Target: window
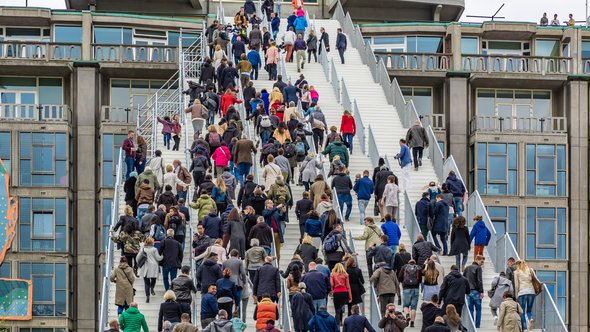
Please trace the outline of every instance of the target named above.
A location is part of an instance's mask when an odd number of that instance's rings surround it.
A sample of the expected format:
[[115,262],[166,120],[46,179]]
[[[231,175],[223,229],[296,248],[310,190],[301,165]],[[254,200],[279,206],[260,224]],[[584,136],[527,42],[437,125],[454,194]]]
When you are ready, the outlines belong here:
[[537,39],[535,42],[535,56],[554,57],[560,57],[560,44],[559,40],[552,40]]
[[119,150],[127,136],[128,135],[112,134],[103,134],[102,139],[103,158],[102,159],[102,185],[105,187],[113,187],[114,185],[116,174],[116,168],[118,161],[119,154]]
[[[75,44],[82,44],[82,35],[83,35],[81,26],[75,26],[55,25],[53,38],[54,42],[66,43]],[[81,59],[81,54],[80,56],[81,51],[80,46],[71,47],[69,46],[62,46],[55,51],[60,53],[56,55],[60,58],[70,58]]]
[[160,89],[167,82],[156,80],[129,80],[113,79],[111,82],[111,100],[110,105],[113,107],[131,107],[138,108],[144,106],[148,99]]
[[407,103],[409,100],[413,100],[417,113],[422,116],[426,117],[430,116],[433,112],[433,105],[432,88],[428,87],[401,87],[401,91]]
[[27,252],[33,251],[50,252],[66,252],[68,238],[66,234],[68,230],[67,226],[68,210],[65,198],[41,198],[19,197],[19,236],[20,250]]
[[490,218],[498,235],[498,237],[502,234],[508,233],[516,249],[518,250],[517,236],[518,230],[518,207],[492,206],[488,206],[487,211]]
[[462,37],[461,40],[461,53],[464,54],[479,54],[479,39],[476,37]]
[[539,208],[529,207],[527,210],[527,216],[526,255],[527,259],[566,259],[566,248],[567,244],[566,233],[566,208]]
[[11,167],[11,133],[9,132],[0,132],[0,158],[4,164],[6,168],[6,170],[10,175]]
[[556,303],[557,308],[561,316],[562,317],[566,317],[567,309],[567,298],[568,294],[567,289],[567,271],[545,271],[537,270],[536,272],[538,279],[546,285],[550,294],[551,294]]
[[517,184],[518,180],[517,167],[517,144],[487,143],[477,143],[477,159],[476,163],[477,167],[477,188],[480,193],[484,195],[517,195]]
[[[547,90],[509,90],[477,89],[476,113],[478,116],[501,117],[505,119],[504,124],[504,128],[508,129],[512,126],[520,127],[524,127],[522,119],[535,118],[546,118],[552,116],[551,96],[551,91]],[[513,118],[513,122],[507,120]]]
[[443,53],[444,48],[443,39],[442,37],[432,36],[387,36],[383,37],[373,37],[373,43],[376,47],[385,51],[397,52],[402,53],[406,52],[411,53]]
[[541,145],[527,144],[526,151],[527,161],[526,159],[527,171],[527,195],[534,196],[566,196],[566,166],[567,162],[566,157],[565,145]]
[[19,264],[19,277],[23,279],[32,280],[33,286],[33,316],[63,316],[67,315],[66,298],[67,300],[68,271],[65,263],[33,263],[23,262]]
[[103,199],[102,204],[102,248],[106,249],[108,245],[109,239],[109,230],[111,223],[112,213],[112,209],[113,199]]
[[94,27],[94,43],[101,44],[110,44],[115,45],[124,44],[128,45],[132,44],[132,28],[112,27]]
[[21,332],[66,332],[66,329],[64,328],[19,328],[18,331]]
[[[54,105],[59,105],[63,104],[63,85],[62,78],[46,78],[24,77],[0,77],[0,104],[31,104]],[[5,112],[4,107],[1,112]]]
[[20,184],[23,186],[68,186],[67,169],[67,161],[68,141],[65,133],[40,133],[20,132]]

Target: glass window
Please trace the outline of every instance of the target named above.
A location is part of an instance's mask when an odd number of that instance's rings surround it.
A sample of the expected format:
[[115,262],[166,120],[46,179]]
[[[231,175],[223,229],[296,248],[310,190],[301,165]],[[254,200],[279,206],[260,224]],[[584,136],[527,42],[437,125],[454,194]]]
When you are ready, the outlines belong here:
[[461,40],[461,53],[464,54],[479,54],[479,39],[476,37],[462,37]]
[[106,187],[113,187],[115,181],[116,173],[116,168],[118,161],[119,154],[119,150],[127,136],[122,134],[103,134],[102,139],[103,162],[102,163],[102,185]]
[[4,164],[6,168],[6,170],[10,175],[11,165],[11,133],[9,132],[0,132],[0,158]]
[[111,216],[113,200],[111,199],[103,199],[102,204],[102,221],[103,219],[102,228],[102,244],[104,249],[106,250],[109,240],[109,227],[110,229],[112,214]]
[[536,272],[538,279],[546,285],[553,298],[555,301],[557,308],[560,313],[561,317],[566,317],[567,311],[567,298],[568,294],[567,290],[568,286],[567,281],[567,271],[555,271],[537,270]]
[[64,328],[19,328],[18,331],[21,332],[66,332],[66,329]]
[[[476,111],[478,116],[499,116],[506,117],[527,118],[532,117],[538,119],[552,117],[551,91],[547,90],[501,90],[477,89]],[[540,125],[537,124],[533,129],[540,130]],[[524,127],[520,129],[529,129],[529,126]]]
[[429,117],[433,112],[433,103],[432,88],[428,87],[401,87],[405,100],[408,101],[413,100],[416,108],[417,114],[425,117]]
[[489,143],[477,143],[477,187],[479,192],[483,195],[517,195],[517,144]]
[[20,184],[24,186],[68,186],[68,179],[66,174],[67,168],[67,155],[68,145],[65,133],[40,133],[20,132]]
[[58,105],[63,104],[62,99],[63,94],[62,79],[60,78],[39,78],[39,103],[43,105]]
[[54,217],[53,212],[33,212],[33,222],[32,229],[33,227],[32,236],[35,238],[46,238],[51,239],[54,235]]
[[487,209],[488,213],[499,237],[502,234],[506,233],[511,237],[512,242],[516,249],[518,248],[517,240],[518,226],[518,207],[493,206],[488,206]]
[[377,45],[392,44],[405,44],[405,37],[401,36],[399,37],[373,37],[373,44]]
[[66,263],[39,263],[21,262],[19,265],[19,278],[31,280],[33,284],[33,316],[63,316],[67,315],[67,310],[65,304],[65,295],[67,294],[68,276]]
[[527,195],[532,196],[566,196],[566,169],[567,159],[564,145],[539,145],[527,144]]
[[54,38],[53,36],[55,42],[72,43],[82,43],[82,26],[72,26],[56,25],[54,28]]
[[94,27],[94,43],[101,44],[122,44],[122,28],[118,27]]
[[560,44],[559,40],[547,40],[537,39],[535,42],[536,49],[535,54],[536,56],[553,57],[560,57]]
[[527,259],[566,259],[566,252],[567,242],[565,226],[566,222],[566,208],[539,208],[529,207],[527,210],[527,250],[526,255]]
[[67,252],[68,231],[67,222],[68,209],[65,198],[41,198],[19,197],[19,231],[20,251]]
[[586,59],[589,58],[590,58],[590,40],[585,40],[583,41],[582,42],[582,58]]

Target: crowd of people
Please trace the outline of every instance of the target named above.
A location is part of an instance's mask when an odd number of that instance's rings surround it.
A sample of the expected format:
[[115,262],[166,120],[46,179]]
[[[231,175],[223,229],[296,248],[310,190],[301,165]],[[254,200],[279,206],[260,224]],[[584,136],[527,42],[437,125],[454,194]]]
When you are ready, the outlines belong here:
[[[539,25],[542,26],[561,26],[562,24],[558,18],[558,14],[553,14],[553,19],[549,20],[548,16],[547,18],[547,13],[543,13],[543,15],[540,20]],[[576,20],[574,19],[573,14],[570,13],[569,16],[568,20],[564,22],[566,26],[573,26],[576,24]]]
[[[370,169],[357,174],[353,182],[350,172],[356,124],[350,111],[344,111],[339,125],[326,123],[318,92],[302,73],[296,82],[286,81],[275,72],[279,54],[273,38],[277,38],[273,0],[265,0],[263,6],[274,31],[256,31],[259,23],[251,0],[236,14],[233,28],[226,29],[216,22],[206,30],[212,57],[205,59],[198,82],[189,82],[189,106],[183,111],[189,115],[196,135],[190,147],[191,164],[183,166],[179,159],[167,164],[160,149],[148,161],[145,141],[131,130],[122,145],[126,163],[125,210],[110,235],[121,251],[121,259],[109,277],[116,285],[115,303],[120,318],[109,321],[111,331],[148,331],[147,320],[157,320],[158,331],[197,331],[195,315],[204,331],[240,332],[253,325],[257,331],[278,332],[279,298],[288,296],[295,331],[360,332],[378,327],[390,332],[413,328],[421,299],[422,331],[465,331],[465,317],[460,317],[466,301],[477,327],[481,324],[482,300],[485,295],[482,274],[484,248],[492,237],[481,217],[476,217],[470,232],[463,216],[464,185],[452,171],[441,186],[431,181],[414,210],[421,230],[414,244],[400,242],[403,234],[398,223],[400,186],[397,177],[381,157],[371,176]],[[536,291],[534,272],[524,262],[511,259],[505,272],[495,278],[488,293],[491,309],[501,332],[533,329],[532,308]],[[287,59],[295,52],[300,70],[304,69],[305,51],[314,56],[318,40],[329,50],[328,38],[324,29],[320,38],[307,29],[302,4],[296,3],[283,39]],[[422,166],[422,150],[429,145],[426,133],[418,121],[399,142],[401,151],[396,157],[402,170],[402,190],[411,187],[410,171]],[[367,266],[360,266],[343,228],[351,219],[353,195],[357,196],[359,219],[365,230],[353,239],[364,242]],[[365,292],[364,268],[378,296],[382,320],[370,323],[361,313]],[[171,138],[174,142],[173,150],[179,150],[180,113],[160,119],[165,148],[169,149]],[[288,265],[278,269],[286,228],[299,226],[299,243]],[[135,298],[137,278],[143,278],[146,303],[162,296],[158,317],[144,317]],[[271,93],[253,84],[263,63],[274,83]],[[457,259],[447,275],[437,255],[453,255]],[[185,243],[189,222],[197,228],[190,243]],[[161,272],[165,293],[156,295],[155,286]],[[344,34],[337,45],[343,63],[346,40]],[[259,162],[261,180],[257,184],[251,166]],[[323,176],[323,154],[328,160],[330,172]],[[303,186],[302,197],[294,197],[293,186]],[[224,51],[230,42],[235,66]],[[248,137],[246,122],[254,128],[255,137]],[[200,307],[193,313],[192,304],[200,295]],[[473,243],[474,263],[466,264]],[[254,316],[247,317],[247,305],[254,305]],[[375,202],[373,213],[365,211],[373,197]],[[190,257],[185,259],[185,246],[190,244]],[[236,105],[243,103],[245,111],[241,114]],[[194,190],[193,200],[187,200],[189,190]],[[185,261],[194,259],[195,271]],[[281,294],[285,281],[289,294]],[[245,33],[249,24],[254,26],[247,37]],[[335,310],[328,312],[330,298]],[[241,84],[243,100],[237,98]],[[430,232],[434,242],[427,241]]]

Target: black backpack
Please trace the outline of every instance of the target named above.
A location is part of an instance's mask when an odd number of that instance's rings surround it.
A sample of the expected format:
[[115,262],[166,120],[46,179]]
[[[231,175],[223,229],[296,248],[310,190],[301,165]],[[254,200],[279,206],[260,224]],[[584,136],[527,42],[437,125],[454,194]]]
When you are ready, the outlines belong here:
[[283,146],[284,151],[284,155],[286,158],[290,158],[294,156],[295,156],[295,148],[292,143],[288,143]]
[[413,265],[407,265],[405,269],[404,270],[404,274],[403,285],[406,286],[418,286],[419,284],[419,278],[420,268],[415,264]]

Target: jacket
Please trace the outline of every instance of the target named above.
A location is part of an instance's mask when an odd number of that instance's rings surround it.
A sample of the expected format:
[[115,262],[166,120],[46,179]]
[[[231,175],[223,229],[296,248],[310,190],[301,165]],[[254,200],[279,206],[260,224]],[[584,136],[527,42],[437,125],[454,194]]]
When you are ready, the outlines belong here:
[[387,184],[387,180],[388,176],[393,175],[394,175],[386,166],[382,166],[380,170],[374,176],[375,180],[373,181],[375,185],[375,194],[377,199],[381,199],[382,196],[384,191]]
[[[205,217],[211,213],[211,212],[215,213],[217,209],[215,201],[207,194],[203,194],[196,200],[198,201],[189,203],[189,207],[193,208],[198,210],[198,220],[203,221]],[[217,236],[211,238],[217,238]]]
[[147,323],[143,314],[139,312],[138,308],[134,307],[131,307],[126,310],[119,316],[119,320],[120,328],[123,332],[139,332],[143,329],[144,332],[148,332],[149,330]]
[[143,182],[147,178],[150,186],[154,188],[156,191],[160,189],[161,189],[160,183],[157,177],[151,169],[147,169],[142,173],[140,174],[136,182],[135,187],[136,193]]
[[463,182],[454,175],[449,175],[446,179],[445,183],[447,187],[449,192],[453,194],[454,197],[463,197],[466,191]]
[[150,184],[142,183],[137,191],[135,196],[138,203],[138,205],[143,204],[153,204],[154,200],[155,192],[154,188],[149,185]]
[[[331,188],[335,189],[336,193],[339,194],[350,194],[350,190],[351,190],[353,186],[349,176],[347,174],[343,173],[338,173],[333,177],[332,182]],[[342,202],[339,204],[343,204]]]
[[401,237],[401,231],[399,227],[395,222],[391,221],[387,221],[381,225],[381,228],[384,234],[386,234],[389,238],[387,244],[390,246],[395,246],[399,245],[399,241]]
[[370,323],[366,317],[358,314],[353,314],[344,319],[342,332],[364,332],[366,328],[370,332],[375,332],[375,330]]
[[316,270],[311,270],[304,275],[301,281],[306,284],[306,288],[308,292],[314,300],[325,299],[331,291],[331,285],[328,276]]
[[312,237],[321,237],[323,234],[323,229],[321,220],[312,218],[307,218],[305,224],[304,229],[305,233],[311,236]]
[[246,0],[246,1],[244,5],[244,12],[250,15],[256,12],[256,8],[254,3],[253,0]]
[[495,276],[491,284],[491,288],[489,289],[494,289],[494,291],[489,304],[492,309],[496,309],[500,307],[500,306],[503,301],[503,296],[504,292],[509,291],[514,295],[512,282],[508,279],[504,277],[500,276]]
[[133,140],[129,138],[127,138],[123,141],[122,148],[125,152],[125,157],[128,158],[135,158],[135,154],[136,152],[131,150],[131,148],[136,148],[136,146]]
[[431,231],[435,232],[448,233],[448,224],[449,208],[447,204],[444,200],[435,203],[434,209],[432,214],[433,222],[433,227]]
[[291,102],[291,101],[297,104],[298,99],[296,86],[291,85],[287,85],[283,90],[284,100],[287,104]]
[[451,246],[449,254],[453,256],[455,255],[462,254],[467,255],[470,250],[470,239],[469,232],[466,226],[462,228],[453,228],[451,232],[450,239]]
[[254,145],[253,141],[248,139],[241,139],[236,142],[233,150],[233,154],[235,158],[234,164],[246,163],[253,164],[252,153],[256,154],[257,150]]
[[215,73],[215,69],[212,64],[206,63],[205,62],[201,68],[201,73],[199,79],[199,83],[203,83],[208,81],[209,80],[213,81]]
[[260,246],[255,246],[247,250],[245,254],[245,269],[250,270],[255,270],[264,264],[264,260],[266,256],[266,251]]
[[177,278],[173,279],[170,285],[170,289],[172,289],[176,296],[176,301],[180,303],[190,303],[192,300],[192,292],[196,293],[197,290],[193,281],[190,277],[186,275],[180,274]]
[[371,248],[369,254],[370,257],[373,257],[374,264],[383,263],[391,267],[393,264],[394,254],[391,248],[386,244],[381,244]]
[[267,320],[277,320],[279,316],[278,309],[278,305],[272,302],[270,298],[263,298],[258,304],[255,308],[254,313],[254,318],[256,321],[256,329],[260,330],[264,329],[267,325]]
[[408,325],[406,320],[402,314],[398,312],[395,312],[396,317],[394,318],[387,316],[382,317],[378,323],[378,327],[382,329],[385,332],[403,332]]
[[405,144],[401,146],[400,152],[398,156],[398,161],[400,165],[402,168],[412,163],[412,160],[411,153],[407,145],[406,146]]
[[370,200],[371,196],[374,191],[374,184],[372,180],[367,176],[363,176],[363,177],[355,181],[353,188],[353,189],[357,194],[357,198],[360,200]]
[[247,56],[248,60],[252,65],[252,67],[256,68],[260,68],[262,62],[261,59],[259,52],[253,50],[249,52],[248,52]]
[[208,117],[208,109],[204,106],[201,104],[194,104],[185,109],[185,113],[190,113],[191,115],[191,119],[207,119]]
[[444,323],[440,323],[434,322],[433,325],[430,326],[425,329],[424,328],[424,332],[451,332],[450,328],[445,324]]
[[[252,49],[256,50],[256,54],[260,54],[257,52],[260,48],[261,43],[262,45],[263,38],[261,30],[257,28],[250,30],[249,39],[249,44]],[[258,57],[258,61],[256,65],[253,63],[250,61],[250,52],[251,54],[253,52],[251,51],[249,52],[248,53],[248,61],[249,61],[251,62],[253,67],[259,68],[260,62],[260,57]]]
[[157,278],[159,274],[159,262],[164,258],[158,253],[158,249],[153,246],[144,246],[137,255],[137,259],[144,251],[147,259],[143,266],[138,269],[138,275],[143,278]]
[[200,312],[201,316],[201,319],[208,318],[213,318],[217,315],[219,310],[218,307],[217,298],[213,295],[207,292],[202,294],[203,295],[201,299],[201,308]]
[[307,46],[308,50],[312,50],[313,51],[317,50],[317,45],[318,41],[317,36],[313,36],[310,34],[309,36],[308,34],[308,38],[306,41]]
[[266,52],[267,64],[277,64],[279,59],[278,48],[276,47],[269,47]]
[[341,119],[340,130],[341,134],[350,134],[355,135],[356,133],[356,125],[354,117],[351,115],[343,115]]
[[331,316],[328,312],[324,310],[325,311],[318,311],[312,318],[308,323],[308,328],[309,332],[339,332],[339,328],[338,324],[333,316]]
[[471,231],[470,236],[470,244],[474,239],[474,245],[482,245],[487,246],[491,238],[491,233],[486,226],[484,220],[480,220],[474,224]]
[[158,331],[162,331],[162,326],[164,321],[169,321],[172,323],[180,323],[180,318],[183,312],[182,311],[180,304],[174,301],[170,300],[166,300],[165,302],[161,303],[158,316]]
[[160,243],[159,252],[163,257],[163,266],[170,267],[175,267],[180,268],[182,265],[183,256],[183,252],[182,247],[178,241],[171,237],[167,237]]
[[347,168],[349,164],[349,156],[348,149],[344,144],[342,141],[336,141],[332,143],[323,151],[322,150],[322,154],[327,155],[329,155],[329,157],[330,163],[336,155],[339,155],[342,161]]
[[[321,34],[320,41],[320,45],[323,44],[326,50],[329,51],[330,48],[329,37],[328,33],[325,32]],[[321,50],[321,45],[319,49]]]
[[135,176],[131,175],[130,176],[125,182],[124,185],[125,199],[124,199],[126,202],[135,200],[135,184],[137,180],[137,175],[135,172]]
[[348,295],[348,301],[349,303],[352,299],[352,292],[350,286],[350,282],[349,277],[347,273],[338,274],[332,273],[330,276],[330,283],[332,290],[332,292],[346,292]]
[[170,191],[165,191],[167,192],[162,193],[158,199],[157,205],[159,206],[161,204],[165,205],[167,210],[172,206],[176,204],[176,196]]
[[301,30],[305,30],[307,28],[308,24],[306,18],[305,20],[305,16],[300,16],[296,18],[293,25],[294,25],[295,31]]
[[422,225],[426,225],[428,221],[428,219],[430,215],[430,201],[426,198],[422,198],[416,203],[415,208],[415,213],[418,223]]
[[431,242],[422,240],[423,241],[418,241],[414,243],[412,250],[412,256],[418,265],[423,266],[426,260],[431,256],[433,252],[438,252],[439,248],[433,245]]
[[273,266],[269,263],[264,263],[258,270],[254,278],[253,283],[253,295],[260,296],[267,294],[277,297],[277,293],[281,291],[281,281],[278,269]]
[[[302,164],[300,172],[301,172],[303,182],[313,182],[315,179],[317,175],[317,171],[322,168],[322,163],[316,158],[312,158],[308,156]],[[320,198],[318,196],[317,201],[318,201],[318,203]]]
[[203,332],[235,332],[233,325],[229,320],[225,319],[216,319],[203,329]]
[[412,258],[411,253],[407,252],[404,248],[404,250],[399,250],[394,256],[394,260],[393,269],[398,275],[398,280],[402,280],[404,276],[400,274],[401,270],[402,269],[404,265],[408,264],[409,262]]
[[398,196],[399,192],[399,187],[394,183],[388,183],[385,187],[383,194],[384,204],[386,206],[392,206],[396,207],[399,206]]
[[271,227],[265,223],[258,223],[252,227],[248,236],[248,244],[253,237],[259,240],[260,246],[264,246],[268,247],[272,244],[273,232]]
[[399,282],[395,273],[390,266],[387,265],[376,270],[370,278],[370,282],[374,284],[376,288],[377,294],[380,296],[386,294],[397,294],[399,297],[401,293]]
[[201,291],[203,294],[207,292],[210,284],[215,284],[218,279],[222,278],[222,274],[221,267],[218,263],[210,259],[205,259],[203,263],[199,267],[196,272],[195,277],[198,283],[201,287]]
[[428,137],[426,131],[423,126],[417,125],[413,125],[408,131],[406,135],[406,140],[411,148],[418,147],[428,147],[429,143]]
[[133,302],[133,284],[135,280],[133,269],[126,263],[121,263],[110,273],[110,281],[116,283],[115,301],[113,302],[117,305],[124,305],[125,303],[129,304]]
[[480,293],[484,292],[483,286],[483,282],[482,269],[479,265],[474,262],[472,265],[466,267],[463,273],[464,277],[468,280],[469,284],[470,290],[476,290]]
[[465,304],[465,295],[470,292],[470,286],[468,280],[462,276],[460,272],[456,270],[452,270],[443,280],[439,293],[439,299],[446,303],[450,303]]
[[337,35],[336,44],[336,48],[339,49],[346,50],[347,46],[347,39],[344,33],[338,33]]
[[304,243],[299,245],[295,252],[296,253],[300,255],[303,261],[304,269],[303,271],[307,272],[308,270],[308,265],[318,257],[318,249],[314,246],[311,244],[306,244]]
[[506,298],[508,299],[502,301],[498,314],[497,326],[500,332],[518,332],[522,331],[522,327],[521,320],[520,316],[523,314],[523,310],[521,306],[511,298]]
[[533,271],[531,268],[526,271],[522,271],[516,270],[513,277],[515,296],[519,296],[527,294],[534,294],[534,287],[532,283],[532,279]]
[[374,245],[378,245],[381,241],[380,237],[383,234],[380,228],[375,224],[370,224],[365,227],[362,235],[357,237],[353,237],[354,240],[365,240],[365,250],[368,251]]
[[298,219],[300,225],[305,225],[306,221],[307,220],[309,216],[309,212],[314,209],[313,202],[312,200],[304,198],[296,202],[295,209],[295,213]]
[[307,330],[307,322],[312,318],[315,313],[315,307],[313,303],[313,299],[311,295],[305,292],[296,292],[290,299],[291,308],[293,320],[294,328],[295,331]]
[[[420,309],[422,312],[422,325],[421,332],[423,332],[429,327],[433,325],[436,318],[436,316],[441,316],[444,314],[442,310],[433,304],[429,302],[423,302],[420,307]],[[447,329],[445,332],[449,332]]]

